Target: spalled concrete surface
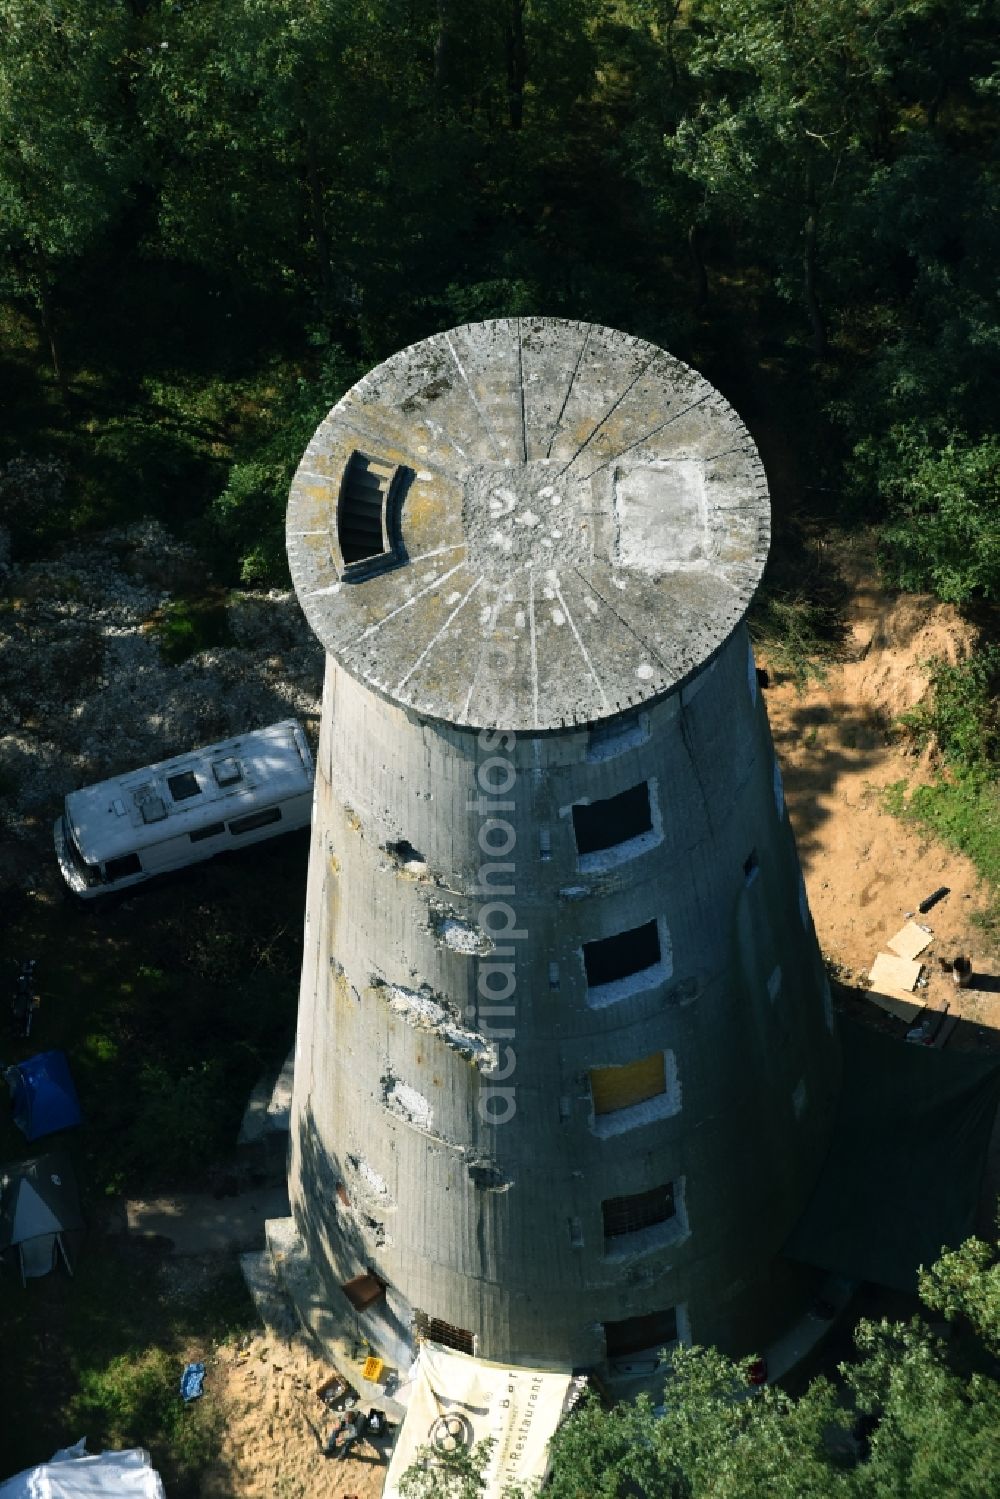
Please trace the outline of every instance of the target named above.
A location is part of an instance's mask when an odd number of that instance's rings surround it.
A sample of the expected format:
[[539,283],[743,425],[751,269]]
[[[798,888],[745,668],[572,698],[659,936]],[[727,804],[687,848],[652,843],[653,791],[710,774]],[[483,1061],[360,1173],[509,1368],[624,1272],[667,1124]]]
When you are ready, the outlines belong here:
[[126,1205],[128,1232],[134,1237],[169,1239],[174,1255],[192,1255],[260,1247],[264,1239],[264,1226],[267,1218],[284,1216],[288,1211],[287,1189],[280,1185],[220,1198],[207,1194],[180,1194],[170,1197],[128,1201]]
[[[763,474],[746,431],[715,391],[663,352],[602,328],[532,318],[460,329],[404,351],[357,385],[322,424],[294,481],[288,547],[299,597],[328,654],[316,775],[290,1137],[291,1222],[268,1229],[271,1251],[301,1316],[330,1354],[354,1331],[401,1369],[421,1336],[437,1336],[492,1360],[549,1368],[595,1368],[623,1393],[663,1383],[659,1350],[676,1336],[743,1354],[766,1344],[808,1307],[816,1275],[781,1259],[782,1245],[812,1192],[829,1144],[840,1073],[832,1009],[743,618],[767,554],[768,506]],[[397,516],[373,523],[393,484],[340,487],[354,453],[413,471]],[[381,535],[388,550],[371,564],[356,549]],[[337,550],[344,498],[350,563]]]
[[[335,407],[314,435],[293,483],[288,519],[288,555],[299,599],[320,640],[353,676],[393,701],[452,724],[545,730],[594,721],[645,703],[690,678],[716,652],[742,618],[761,575],[770,543],[766,478],[749,433],[722,397],[695,372],[653,345],[607,328],[552,319],[526,318],[467,325],[405,349],[361,380]],[[352,572],[342,549],[350,506],[343,481],[355,452],[400,475],[398,513],[386,518],[387,553],[378,568]],[[501,656],[508,690],[499,717],[491,682]]]

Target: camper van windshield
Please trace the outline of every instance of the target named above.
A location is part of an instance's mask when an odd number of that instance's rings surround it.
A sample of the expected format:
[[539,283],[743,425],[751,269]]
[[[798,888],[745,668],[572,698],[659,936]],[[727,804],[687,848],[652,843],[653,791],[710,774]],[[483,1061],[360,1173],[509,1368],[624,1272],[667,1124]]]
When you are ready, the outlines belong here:
[[101,876],[98,866],[87,863],[83,858],[68,822],[63,818],[63,824],[66,853],[73,866],[89,887],[101,883]]

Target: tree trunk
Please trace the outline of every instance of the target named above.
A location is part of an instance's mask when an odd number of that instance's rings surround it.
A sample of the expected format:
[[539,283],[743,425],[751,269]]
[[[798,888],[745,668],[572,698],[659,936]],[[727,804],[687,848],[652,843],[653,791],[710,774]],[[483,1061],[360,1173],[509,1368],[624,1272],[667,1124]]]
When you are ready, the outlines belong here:
[[803,285],[805,302],[812,330],[814,353],[818,359],[826,358],[827,350],[826,329],[816,290],[817,268],[817,223],[815,210],[810,208],[807,214],[804,230]]
[[512,129],[519,130],[523,122],[524,89],[526,72],[526,51],[524,27],[524,0],[509,0],[508,16],[505,26],[505,42],[509,123]]
[[47,286],[44,278],[40,281],[37,299],[43,333],[48,344],[53,371],[63,402],[67,402],[69,398],[69,388],[61,356],[60,343]]
[[437,0],[438,27],[434,45],[433,58],[433,84],[435,93],[440,96],[448,89],[450,82],[452,45],[451,47],[452,0]]
[[315,141],[309,126],[305,124],[306,168],[306,179],[312,224],[319,267],[320,290],[325,305],[329,306],[331,290],[331,250],[325,220],[322,183],[319,171]]
[[695,286],[695,306],[699,311],[707,305],[709,291],[707,273],[701,249],[701,229],[697,223],[691,222],[688,232],[688,245]]

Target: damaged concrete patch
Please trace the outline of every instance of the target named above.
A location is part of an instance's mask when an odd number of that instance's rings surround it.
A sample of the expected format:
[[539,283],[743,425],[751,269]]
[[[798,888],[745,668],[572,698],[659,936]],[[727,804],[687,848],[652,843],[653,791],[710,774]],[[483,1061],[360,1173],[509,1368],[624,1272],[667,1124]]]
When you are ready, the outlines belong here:
[[427,1132],[431,1131],[433,1120],[433,1111],[429,1100],[415,1089],[388,1073],[382,1079],[382,1102],[387,1109],[405,1122]]
[[374,985],[388,1002],[390,1008],[417,1028],[434,1031],[451,1047],[484,1071],[497,1068],[498,1060],[495,1046],[484,1037],[461,1026],[442,1000],[426,985],[417,990],[376,980]]
[[462,920],[445,908],[432,908],[431,928],[435,935],[449,947],[456,951],[471,955],[486,955],[494,950],[494,943],[485,931]]
[[510,1179],[506,1178],[496,1162],[480,1158],[469,1160],[467,1169],[469,1177],[473,1185],[480,1190],[500,1193],[508,1191],[513,1184]]

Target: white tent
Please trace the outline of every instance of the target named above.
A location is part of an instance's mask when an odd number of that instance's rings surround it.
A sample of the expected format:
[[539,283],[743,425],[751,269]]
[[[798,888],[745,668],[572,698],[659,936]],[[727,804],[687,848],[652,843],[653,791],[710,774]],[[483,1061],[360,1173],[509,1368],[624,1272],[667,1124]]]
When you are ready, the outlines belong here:
[[523,1485],[526,1492],[533,1492],[532,1480],[540,1481],[548,1469],[548,1445],[564,1411],[577,1399],[584,1381],[567,1372],[554,1372],[487,1362],[430,1342],[422,1343],[408,1383],[396,1398],[406,1399],[407,1409],[387,1472],[383,1499],[399,1499],[398,1481],[417,1460],[421,1448],[449,1452],[460,1446],[471,1447],[488,1437],[495,1442],[486,1472],[485,1499],[501,1496],[508,1485]]
[[141,1448],[87,1455],[83,1438],[72,1447],[59,1450],[49,1462],[28,1469],[0,1484],[0,1499],[167,1499],[160,1475],[152,1466],[148,1452]]

